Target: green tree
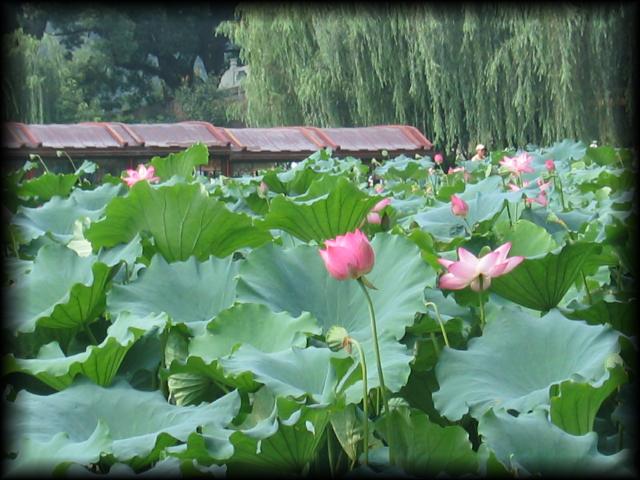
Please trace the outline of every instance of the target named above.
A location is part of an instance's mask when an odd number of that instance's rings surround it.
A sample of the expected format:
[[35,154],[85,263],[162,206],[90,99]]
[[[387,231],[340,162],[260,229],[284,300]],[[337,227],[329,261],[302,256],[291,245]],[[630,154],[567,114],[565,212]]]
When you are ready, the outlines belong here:
[[353,126],[390,123],[410,123],[421,129],[437,144],[452,148],[458,144],[466,148],[480,141],[492,145],[549,144],[563,137],[630,145],[632,62],[631,34],[635,8],[624,3],[583,7],[567,4],[500,5],[487,3],[450,6],[423,3],[399,6],[333,5],[242,5],[238,10],[238,20],[223,23],[217,30],[241,47],[241,57],[252,69],[245,83],[246,105],[242,119],[252,126],[311,124],[322,126]]

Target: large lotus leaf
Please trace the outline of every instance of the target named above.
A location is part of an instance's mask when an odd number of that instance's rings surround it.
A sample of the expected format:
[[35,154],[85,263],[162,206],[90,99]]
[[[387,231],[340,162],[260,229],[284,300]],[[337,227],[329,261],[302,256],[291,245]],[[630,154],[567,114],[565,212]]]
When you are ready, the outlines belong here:
[[22,197],[37,197],[41,200],[46,201],[55,196],[63,197],[67,197],[72,190],[79,176],[75,174],[54,174],[46,171],[44,174],[32,179],[26,181],[19,185],[17,189],[17,194]]
[[570,435],[549,421],[543,409],[537,409],[530,413],[514,417],[502,409],[495,411],[491,409],[480,418],[478,430],[487,446],[495,452],[498,460],[510,470],[518,472],[518,476],[527,475],[555,476],[560,475],[577,476],[612,475],[632,475],[625,464],[631,453],[625,450],[614,455],[606,456],[599,453],[597,449],[597,434],[592,432],[582,436]]
[[278,196],[272,199],[269,213],[265,218],[265,227],[284,230],[306,242],[314,240],[318,243],[355,230],[380,198],[369,196],[360,190],[345,178],[340,178],[331,192],[315,199],[299,203],[292,199],[282,196]]
[[174,323],[187,323],[209,321],[219,312],[232,304],[235,296],[236,275],[238,270],[238,264],[229,257],[222,259],[212,257],[201,263],[193,257],[183,262],[168,263],[159,255],[155,255],[146,271],[139,273],[137,280],[127,284],[113,286],[107,297],[107,309],[112,315],[120,312],[127,311],[143,317],[152,312],[166,312]]
[[384,417],[378,421],[378,428],[383,434],[389,445],[389,453],[393,464],[403,469],[407,473],[421,477],[428,476],[436,476],[443,473],[450,474],[461,474],[474,472],[478,470],[478,461],[477,454],[473,451],[468,433],[461,427],[456,425],[444,427],[430,422],[426,414],[419,410],[402,407],[391,410],[390,416]]
[[209,154],[207,147],[201,143],[196,143],[185,150],[175,153],[171,153],[165,157],[153,157],[149,163],[155,168],[155,175],[160,177],[161,181],[165,181],[176,175],[189,181],[194,178],[194,171],[196,167],[208,164]]
[[500,236],[500,243],[511,242],[512,246],[509,252],[509,256],[521,255],[527,257],[533,257],[546,254],[557,248],[558,246],[553,238],[546,229],[532,222],[521,218],[514,223],[513,227],[509,227],[509,223],[504,223],[502,229],[498,232]]
[[146,332],[156,328],[163,327],[166,322],[166,315],[152,315],[142,318],[125,313],[119,316],[113,324],[108,328],[106,338],[98,345],[91,345],[83,352],[68,356],[64,354],[58,342],[54,341],[42,347],[37,357],[33,359],[27,359],[15,358],[11,355],[5,359],[4,374],[17,371],[33,375],[56,390],[62,390],[70,385],[78,373],[86,376],[99,385],[108,386],[113,379],[127,352],[138,339]]
[[559,251],[550,252],[544,256],[528,258],[509,274],[494,278],[491,284],[492,291],[505,298],[528,308],[543,311],[547,311],[555,307],[559,304],[578,276],[584,264],[592,254],[596,253],[600,246],[594,243],[576,243],[566,245]]
[[231,438],[234,448],[234,455],[226,462],[230,476],[251,474],[256,475],[271,475],[276,474],[280,476],[289,474],[300,475],[307,471],[308,465],[317,455],[324,432],[329,420],[329,410],[324,408],[313,408],[306,406],[297,406],[297,411],[284,419],[280,406],[277,419],[277,431],[265,438],[263,432],[247,432],[241,431],[233,433]]
[[272,170],[267,172],[262,179],[268,187],[270,191],[287,195],[297,195],[302,194],[307,191],[314,180],[323,177],[320,173],[315,172],[313,169],[299,165],[298,168],[282,172],[277,172]]
[[619,365],[610,370],[609,377],[601,386],[597,387],[584,383],[568,380],[551,387],[550,396],[550,418],[553,423],[572,435],[584,435],[593,430],[593,426],[596,415],[602,403],[616,388],[625,383],[628,379],[623,367]]
[[65,244],[73,238],[74,227],[76,220],[87,218],[91,220],[97,220],[103,213],[108,202],[118,195],[122,190],[122,185],[105,184],[93,190],[84,190],[76,189],[68,198],[54,197],[43,205],[35,208],[20,207],[12,220],[12,224],[16,226],[20,240],[27,243],[48,233],[56,240]]
[[242,344],[249,344],[263,352],[270,353],[288,349],[293,346],[305,348],[308,335],[321,333],[321,329],[312,315],[306,312],[295,318],[284,312],[274,313],[266,305],[250,304],[235,304],[230,308],[220,312],[208,325],[206,332],[193,338],[189,345],[189,356],[200,356],[203,360],[210,362],[224,356],[231,354],[234,348]]
[[317,403],[326,404],[332,403],[336,395],[335,391],[340,379],[339,374],[347,371],[345,367],[350,361],[326,348],[309,347],[304,349],[293,347],[282,351],[267,353],[261,351],[248,344],[243,344],[230,356],[219,360],[226,374],[237,375],[250,372],[257,382],[262,383],[278,395],[300,398],[307,395]]
[[383,165],[376,167],[374,174],[387,178],[399,178],[405,180],[409,178],[412,178],[417,180],[426,178],[428,173],[429,168],[435,166],[434,162],[425,158],[417,159],[413,159],[402,155],[391,160],[385,161]]
[[[295,316],[307,311],[317,318],[325,333],[333,325],[343,326],[351,336],[362,343],[368,365],[375,365],[371,336],[371,329],[368,309],[365,298],[356,281],[337,281],[328,274],[317,248],[304,245],[288,250],[272,245],[267,245],[252,252],[241,266],[238,284],[238,299],[242,301],[267,304],[275,312],[285,311]],[[385,381],[387,387],[394,391],[400,388],[408,378],[410,356],[405,347],[395,342],[405,334],[405,328],[413,323],[416,312],[424,312],[423,293],[425,287],[435,285],[435,271],[421,260],[419,248],[409,240],[403,237],[380,233],[371,241],[376,255],[376,263],[367,277],[378,289],[369,290],[376,314],[378,333],[381,344],[381,354],[385,376],[396,378],[395,382]],[[376,368],[369,368],[369,385],[371,389],[378,384]]]
[[95,464],[99,461],[102,453],[108,451],[111,442],[107,425],[102,420],[98,420],[95,430],[85,441],[74,441],[69,439],[69,435],[65,432],[57,433],[48,440],[41,441],[26,437],[21,443],[15,460],[4,463],[5,468],[4,476],[40,477],[47,477],[53,474],[58,475],[66,471],[72,463],[84,465]]
[[579,160],[583,158],[587,152],[587,148],[584,143],[580,141],[576,142],[568,139],[565,139],[560,142],[554,143],[551,147],[541,150],[542,160],[551,159],[556,163],[556,169],[559,164],[567,163],[571,160]]
[[637,301],[633,300],[625,302],[600,300],[587,308],[568,312],[563,312],[565,316],[571,319],[584,320],[590,324],[608,324],[624,334],[630,336],[636,335],[637,330],[635,313],[636,309]]
[[452,420],[458,420],[468,411],[476,419],[494,405],[523,412],[549,402],[549,387],[553,384],[580,376],[582,381],[598,386],[608,377],[604,362],[610,354],[619,352],[618,333],[608,327],[591,326],[581,322],[568,320],[555,310],[540,319],[512,310],[512,315],[497,317],[487,324],[481,337],[470,340],[467,350],[444,349],[436,366],[436,375],[441,389],[433,394],[434,403],[441,414]]
[[7,289],[9,312],[8,319],[11,326],[22,332],[32,332],[38,326],[57,328],[75,328],[92,321],[99,315],[104,307],[105,291],[111,268],[100,262],[96,262],[96,256],[80,257],[73,251],[63,246],[52,244],[41,248],[34,262],[31,272],[18,278],[15,283]]
[[9,429],[20,451],[20,443],[25,439],[42,443],[47,442],[62,432],[68,435],[67,445],[70,451],[76,451],[91,437],[100,421],[104,422],[109,430],[105,432],[111,441],[103,453],[110,453],[119,461],[128,463],[137,468],[147,465],[157,459],[164,448],[186,440],[190,434],[200,427],[208,426],[223,431],[239,411],[240,397],[235,391],[211,403],[198,406],[177,407],[168,403],[159,391],[147,392],[135,390],[124,382],[119,382],[106,389],[87,382],[77,382],[65,390],[49,395],[36,395],[24,390],[19,392],[14,404],[10,405],[11,419]]
[[113,246],[119,243],[127,243],[137,234],[143,231],[150,233],[158,250],[169,262],[186,259],[193,255],[200,260],[205,260],[211,255],[224,257],[243,247],[255,247],[268,241],[271,237],[269,233],[254,226],[250,217],[230,212],[223,203],[209,197],[203,186],[199,184],[178,184],[154,187],[147,182],[138,182],[131,189],[127,196],[115,199],[107,206],[105,219],[91,225],[85,236],[96,248]]

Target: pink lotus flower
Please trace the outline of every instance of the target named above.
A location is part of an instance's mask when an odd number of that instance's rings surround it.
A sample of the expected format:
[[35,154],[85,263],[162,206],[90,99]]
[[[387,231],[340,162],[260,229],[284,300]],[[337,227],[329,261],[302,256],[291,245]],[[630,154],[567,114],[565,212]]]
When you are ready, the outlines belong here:
[[374,191],[377,193],[381,193],[384,189],[384,185],[381,183],[379,183],[374,186]]
[[548,172],[551,172],[555,170],[555,164],[553,160],[551,159],[549,159],[545,161],[545,166]]
[[522,173],[531,173],[535,171],[531,166],[531,161],[534,159],[527,152],[523,152],[515,157],[504,157],[499,163],[512,173],[519,176]]
[[257,189],[258,196],[261,198],[265,198],[269,189],[268,190],[268,185],[263,181],[261,181]]
[[138,164],[137,170],[127,169],[126,172],[127,176],[124,177],[123,180],[130,188],[136,183],[143,180],[146,180],[150,182],[157,182],[161,178],[154,176],[155,172],[155,167],[152,166],[146,167],[142,164]]
[[452,174],[460,172],[464,172],[464,167],[460,167],[452,168],[450,167],[447,173],[448,174]]
[[377,203],[370,212],[367,216],[367,222],[371,224],[381,224],[381,218],[379,212],[391,203],[391,198],[385,198]]
[[434,157],[434,161],[437,165],[441,165],[443,163],[444,159],[442,155],[443,154],[437,153]]
[[543,206],[547,206],[548,204],[548,199],[545,191],[540,191],[540,193],[534,198],[526,198],[526,201],[528,204],[537,203]]
[[451,209],[453,214],[457,216],[465,217],[468,213],[469,208],[467,203],[461,198],[454,194],[451,198]]
[[452,261],[441,258],[437,261],[449,271],[441,276],[439,282],[439,287],[445,289],[460,290],[470,286],[472,290],[478,292],[489,288],[492,279],[510,272],[525,259],[521,256],[506,258],[512,244],[508,242],[484,256],[479,258],[463,248],[458,248],[459,261]]
[[333,239],[324,241],[325,249],[318,250],[330,275],[339,280],[353,279],[357,279],[371,271],[375,261],[375,253],[366,235],[356,228],[355,232],[349,232],[344,235],[340,235]]
[[540,178],[539,177],[536,181],[537,184],[540,190],[540,192],[546,192],[550,186],[550,182],[545,182]]
[[[508,184],[508,188],[512,191],[520,191],[521,189],[519,186],[513,183],[509,183],[511,184]],[[527,181],[523,181],[523,187],[527,187],[529,184],[529,182]]]

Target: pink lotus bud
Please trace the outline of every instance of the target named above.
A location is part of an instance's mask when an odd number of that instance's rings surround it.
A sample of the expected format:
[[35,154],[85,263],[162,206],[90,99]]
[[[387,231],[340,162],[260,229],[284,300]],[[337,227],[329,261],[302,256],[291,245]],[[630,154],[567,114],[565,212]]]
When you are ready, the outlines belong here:
[[437,165],[441,165],[442,164],[444,160],[443,156],[439,153],[438,153],[434,155],[434,160]]
[[506,257],[511,247],[511,243],[507,242],[493,251],[479,258],[463,248],[458,248],[458,261],[453,261],[441,258],[437,261],[449,271],[441,276],[439,282],[439,287],[445,289],[460,290],[470,286],[472,290],[477,292],[488,289],[491,283],[491,279],[508,273],[524,260],[523,256]]
[[126,172],[127,176],[124,177],[123,180],[130,188],[136,183],[143,180],[146,180],[150,182],[157,182],[161,178],[154,176],[155,170],[154,166],[149,166],[148,168],[141,164],[138,164],[137,170],[127,169]]
[[454,194],[451,198],[451,209],[453,214],[457,216],[465,217],[468,213],[469,208],[467,203],[462,199]]
[[370,224],[381,224],[381,218],[378,212],[370,212],[367,216],[367,222]]
[[375,205],[367,216],[367,222],[371,224],[381,224],[381,217],[378,213],[392,202],[390,198],[385,198],[380,201]]
[[545,166],[548,172],[551,172],[555,170],[555,164],[553,160],[551,159],[549,159],[545,161]]
[[269,189],[268,190],[268,185],[263,181],[261,181],[257,189],[258,196],[261,198],[265,198]]
[[320,249],[319,253],[323,260],[330,275],[339,280],[352,279],[356,279],[368,273],[372,270],[375,260],[375,253],[366,235],[356,228],[355,232],[349,232],[344,235],[340,235],[333,239],[324,241],[325,249]]

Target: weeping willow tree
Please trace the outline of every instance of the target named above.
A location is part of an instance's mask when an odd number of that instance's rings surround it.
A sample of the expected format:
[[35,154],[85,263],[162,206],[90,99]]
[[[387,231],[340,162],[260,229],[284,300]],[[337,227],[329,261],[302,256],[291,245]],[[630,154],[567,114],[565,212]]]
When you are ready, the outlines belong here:
[[563,138],[601,141],[623,145],[630,144],[633,51],[630,38],[636,9],[625,4],[581,7],[568,4],[540,4],[509,6],[493,4],[465,4],[454,7],[432,4],[374,7],[358,4],[324,6],[317,4],[243,5],[238,8],[237,21],[224,23],[217,29],[240,47],[240,57],[252,70],[245,82],[246,101],[241,119],[251,126],[301,125],[334,126],[355,126],[399,123],[416,125],[439,146],[451,149],[458,145],[465,149],[479,141],[496,146],[523,146],[528,143],[549,144]]

